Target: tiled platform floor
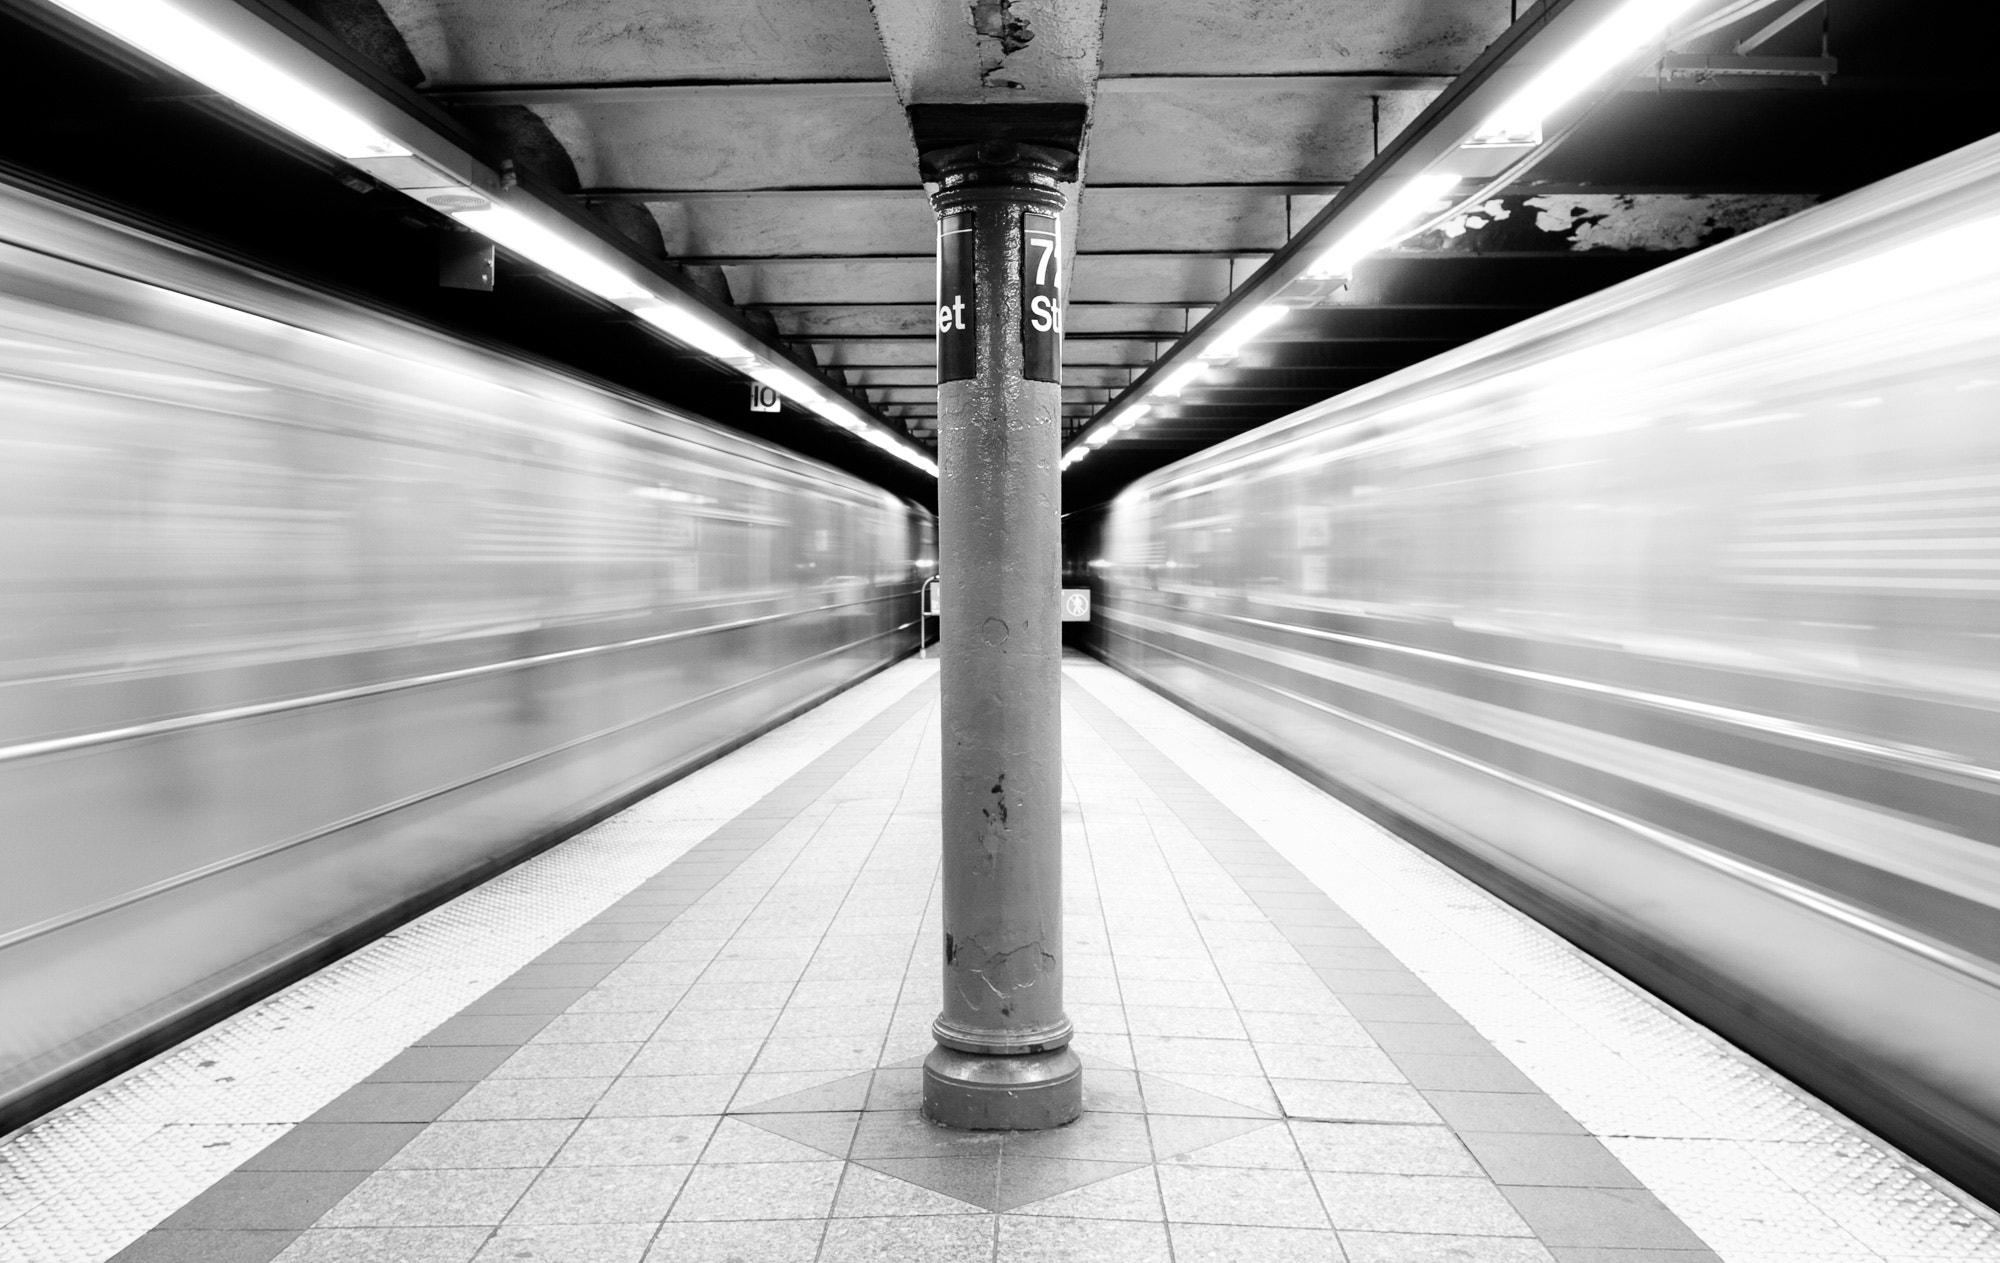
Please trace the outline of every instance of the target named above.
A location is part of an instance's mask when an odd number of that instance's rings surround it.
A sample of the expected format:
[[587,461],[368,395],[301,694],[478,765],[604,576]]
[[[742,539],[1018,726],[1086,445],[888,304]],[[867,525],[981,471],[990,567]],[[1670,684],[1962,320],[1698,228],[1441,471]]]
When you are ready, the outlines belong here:
[[[1717,1257],[1683,1220],[1731,1224],[1682,1188],[1670,1209],[1591,1133],[1205,785],[1119,715],[1147,707],[1100,666],[1073,662],[1065,717],[1068,1000],[1087,1068],[1089,1114],[1077,1127],[1038,1136],[964,1136],[932,1129],[915,1116],[915,1064],[926,1049],[938,982],[935,682],[919,669],[865,721],[674,861],[138,1238],[119,1258],[213,1260],[802,1260],[1546,1260],[1652,1263]],[[1951,1222],[1878,1253],[1851,1236],[1831,1249],[1727,1250],[1726,1258],[2000,1258],[1990,1222],[1919,1179],[1903,1201]],[[1329,828],[1353,829],[1353,818],[1322,798]]]

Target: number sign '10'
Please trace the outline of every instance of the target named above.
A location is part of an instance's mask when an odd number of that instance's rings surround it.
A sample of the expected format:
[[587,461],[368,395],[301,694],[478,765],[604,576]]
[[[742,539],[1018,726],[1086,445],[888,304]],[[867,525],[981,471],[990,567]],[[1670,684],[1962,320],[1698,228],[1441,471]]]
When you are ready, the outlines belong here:
[[1022,218],[1023,247],[1021,276],[1023,377],[1030,380],[1060,383],[1061,351],[1064,306],[1062,289],[1059,221],[1055,216],[1027,211]]

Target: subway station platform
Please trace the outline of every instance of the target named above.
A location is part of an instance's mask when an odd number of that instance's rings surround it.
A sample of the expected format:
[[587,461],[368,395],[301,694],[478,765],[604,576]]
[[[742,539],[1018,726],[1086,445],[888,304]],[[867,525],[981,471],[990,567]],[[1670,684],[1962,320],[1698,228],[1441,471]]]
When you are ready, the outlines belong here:
[[1104,666],[1073,657],[1065,673],[1067,996],[1087,1074],[1086,1116],[1060,1132],[1011,1135],[945,1133],[917,1116],[917,1074],[939,998],[937,664],[907,661],[17,1134],[0,1147],[0,1259],[640,1263],[960,1263],[1067,1259],[1123,1263],[1661,1262],[2000,1259],[2000,1224],[1939,1179],[1452,873],[1302,781]]

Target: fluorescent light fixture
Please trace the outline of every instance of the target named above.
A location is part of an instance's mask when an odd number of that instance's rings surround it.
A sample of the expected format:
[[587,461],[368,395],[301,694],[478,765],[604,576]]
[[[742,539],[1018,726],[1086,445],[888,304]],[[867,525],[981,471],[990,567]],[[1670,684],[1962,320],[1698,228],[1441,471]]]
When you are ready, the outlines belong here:
[[937,465],[928,455],[898,434],[874,425],[868,425],[857,429],[857,433],[862,439],[920,470],[926,471],[934,477],[937,473]]
[[1102,428],[1085,437],[1084,444],[1091,449],[1099,448],[1109,443],[1114,436],[1115,432],[1109,428]]
[[773,388],[786,398],[800,405],[818,412],[820,404],[827,400],[824,394],[796,373],[761,362],[745,369],[751,377]]
[[266,60],[164,0],[56,0],[62,7],[186,76],[196,80],[290,132],[338,156],[351,159],[409,156],[410,151],[369,123]]
[[709,321],[682,308],[662,303],[634,304],[631,309],[641,319],[664,332],[674,339],[708,355],[725,360],[742,360],[752,358],[753,353],[730,335]]
[[907,442],[900,436],[870,425],[862,436],[865,440],[918,469],[926,472],[935,477],[937,473],[937,464],[920,449]]
[[1114,427],[1121,432],[1129,430],[1137,426],[1140,422],[1152,409],[1151,405],[1140,403],[1125,408],[1113,423]]
[[836,396],[822,394],[819,398],[809,405],[810,409],[823,419],[837,423],[847,423],[850,409],[846,401]]
[[614,302],[649,303],[656,301],[650,291],[617,266],[588,252],[575,242],[513,208],[489,202],[476,207],[450,210],[451,217],[501,246],[545,268],[562,279],[600,297]]
[[1669,23],[1696,4],[1699,0],[1629,0],[1544,69],[1494,113],[1467,142],[1471,146],[1524,146],[1540,144],[1542,124],[1550,115],[1628,57],[1653,41]]
[[1215,360],[1226,360],[1236,357],[1244,344],[1284,318],[1291,309],[1275,304],[1264,304],[1243,315],[1229,326],[1203,354],[1204,358]]
[[820,400],[810,405],[811,409],[824,419],[847,430],[858,433],[867,427],[867,423],[855,413],[851,405],[834,396],[823,396]]
[[1451,172],[1427,172],[1410,179],[1381,205],[1347,232],[1306,270],[1305,276],[1320,278],[1347,276],[1357,261],[1366,255],[1395,241],[1401,229],[1460,182],[1461,176]]
[[[558,220],[553,226],[471,188],[405,190],[502,247],[595,296],[616,303],[675,340],[727,362],[795,402],[935,476],[936,462],[898,437],[854,415],[851,405],[833,401],[799,374],[766,363],[726,329],[694,312],[664,300],[615,258],[596,253],[586,232],[566,232]],[[327,152],[351,160],[415,156],[409,148],[294,74],[167,0],[55,0],[64,10]]]
[[1150,396],[1178,396],[1188,386],[1208,372],[1209,365],[1197,361],[1183,366],[1170,373],[1164,380],[1149,391]]

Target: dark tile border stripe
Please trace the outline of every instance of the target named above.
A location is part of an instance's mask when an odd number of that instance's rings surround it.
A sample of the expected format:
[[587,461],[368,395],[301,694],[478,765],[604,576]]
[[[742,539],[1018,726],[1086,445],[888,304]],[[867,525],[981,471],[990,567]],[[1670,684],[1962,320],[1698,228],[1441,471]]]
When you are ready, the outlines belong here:
[[1581,1259],[1616,1250],[1621,1258],[1671,1258],[1677,1263],[1720,1263],[1715,1254],[1590,1134],[1246,823],[1101,700],[1070,679],[1063,700],[1174,811],[1453,1130],[1539,1238],[1559,1258]]
[[937,693],[934,675],[885,708],[615,903],[394,1057],[382,1067],[248,1160],[119,1253],[110,1263],[268,1263],[331,1207],[378,1169],[558,1015],[758,850],[927,705]]

